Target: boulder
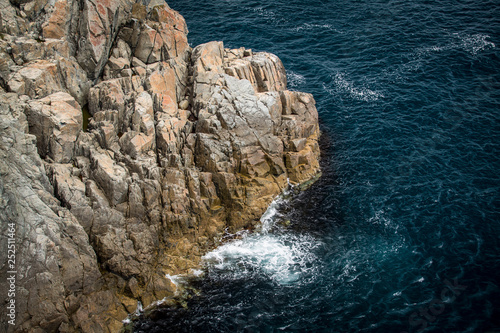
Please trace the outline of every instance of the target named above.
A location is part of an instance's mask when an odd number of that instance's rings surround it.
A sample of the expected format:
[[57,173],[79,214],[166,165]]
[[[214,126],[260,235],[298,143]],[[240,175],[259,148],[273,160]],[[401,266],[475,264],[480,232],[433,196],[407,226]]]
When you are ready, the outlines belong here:
[[249,81],[257,92],[281,91],[286,90],[287,82],[285,69],[281,61],[276,55],[265,52],[254,53],[243,49],[233,50],[226,50],[225,66],[224,66],[226,74],[230,75],[240,80],[244,79]]
[[92,0],[87,0],[83,2],[83,9],[77,18],[78,22],[80,39],[79,42],[79,51],[77,55],[77,59],[79,63],[86,71],[89,78],[93,80],[99,77],[108,59],[108,55],[119,30],[118,28],[125,23],[129,16],[132,9],[133,1],[127,0],[110,0],[105,2]]

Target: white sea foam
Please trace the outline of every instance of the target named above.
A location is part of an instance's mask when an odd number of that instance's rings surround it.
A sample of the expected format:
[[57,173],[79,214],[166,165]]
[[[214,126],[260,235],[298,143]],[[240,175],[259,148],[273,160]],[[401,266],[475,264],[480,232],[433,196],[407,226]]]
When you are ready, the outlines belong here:
[[258,15],[262,17],[269,22],[275,24],[282,24],[287,22],[287,19],[284,18],[275,12],[271,10],[266,9],[263,7],[258,7],[253,9],[254,12]]
[[373,216],[368,219],[368,222],[375,224],[383,225],[387,229],[385,230],[390,230],[396,234],[398,233],[399,225],[398,223],[395,223],[389,218],[384,210],[379,210],[375,212]]
[[441,45],[434,45],[418,49],[416,52],[417,57],[426,56],[430,54],[443,52],[453,50],[463,50],[473,55],[476,55],[480,52],[489,48],[495,48],[496,46],[494,43],[487,40],[491,36],[484,34],[467,34],[453,33],[450,38],[445,44]]
[[472,35],[466,34],[465,35],[455,34],[455,35],[460,41],[460,45],[463,49],[472,54],[476,56],[479,52],[489,48],[495,48],[495,44],[485,39],[490,38],[490,36],[485,34],[476,34]]
[[287,284],[292,283],[300,279],[301,275],[312,267],[311,263],[317,257],[311,252],[320,243],[310,235],[300,235],[289,232],[273,234],[271,231],[279,215],[278,206],[285,200],[279,196],[269,207],[262,217],[260,231],[245,235],[240,239],[231,241],[206,254],[203,258],[209,269],[213,270],[230,278],[243,278],[253,274],[262,274],[274,281],[281,284]]
[[182,276],[178,275],[174,275],[166,274],[165,277],[168,278],[177,288],[182,282]]
[[323,30],[336,31],[336,30],[332,25],[328,24],[316,24],[306,23],[299,26],[292,28],[293,31],[297,31],[297,32],[301,31],[318,30]]
[[306,81],[305,77],[299,74],[295,73],[291,71],[288,71],[287,74],[287,83],[289,88],[297,88],[301,85],[305,83]]
[[138,316],[142,314],[144,310],[143,311],[143,306],[141,302],[139,300],[137,303],[137,307],[135,313],[136,316]]
[[203,276],[204,273],[203,270],[196,269],[192,269],[191,268],[190,273],[197,277],[199,277]]
[[323,82],[323,86],[326,91],[332,95],[340,93],[348,94],[351,98],[362,101],[368,102],[372,102],[384,97],[385,97],[382,93],[365,87],[358,87],[348,80],[343,73],[336,73],[332,78],[334,83],[334,87],[328,87]]

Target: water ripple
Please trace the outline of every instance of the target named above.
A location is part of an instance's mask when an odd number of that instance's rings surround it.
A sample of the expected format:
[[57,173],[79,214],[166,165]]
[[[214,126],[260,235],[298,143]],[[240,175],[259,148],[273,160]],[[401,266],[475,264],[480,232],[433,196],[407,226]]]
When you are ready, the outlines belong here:
[[226,47],[244,47],[276,53],[285,65],[290,88],[312,93],[315,97],[325,139],[330,143],[323,146],[323,178],[306,192],[298,195],[270,216],[288,225],[228,243],[207,256],[207,275],[196,284],[203,292],[189,301],[189,309],[156,316],[160,320],[140,322],[137,332],[177,331],[182,332],[418,332],[472,332],[499,331],[500,285],[496,272],[500,270],[500,124],[500,7],[496,1],[446,0],[437,2],[392,0],[384,1],[276,0],[263,2],[241,0],[198,2],[171,0],[168,4],[186,16],[192,45],[212,40],[224,40]]

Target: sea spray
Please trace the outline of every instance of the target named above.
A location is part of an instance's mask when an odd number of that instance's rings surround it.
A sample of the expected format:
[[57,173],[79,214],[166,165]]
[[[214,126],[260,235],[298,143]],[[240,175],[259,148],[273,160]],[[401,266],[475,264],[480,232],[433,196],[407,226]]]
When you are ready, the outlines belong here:
[[276,283],[283,284],[293,283],[299,280],[302,274],[310,269],[312,263],[316,258],[312,250],[319,246],[321,242],[306,234],[297,234],[283,227],[280,223],[284,218],[280,208],[288,203],[288,199],[293,189],[286,191],[272,202],[260,220],[260,224],[255,233],[244,233],[241,238],[229,241],[202,257],[208,270],[225,279],[238,279],[250,277],[256,274],[262,274]]

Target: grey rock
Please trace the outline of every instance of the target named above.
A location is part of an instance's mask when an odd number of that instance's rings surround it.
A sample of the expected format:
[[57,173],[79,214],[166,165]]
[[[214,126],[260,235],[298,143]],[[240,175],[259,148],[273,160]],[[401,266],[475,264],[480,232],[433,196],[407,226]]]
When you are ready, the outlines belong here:
[[[286,75],[281,61],[274,55],[243,49],[226,50],[222,42],[210,42],[191,49],[187,42],[187,28],[183,18],[161,1],[110,0],[106,2],[63,0],[52,3],[44,0],[18,1],[19,8],[0,0],[4,37],[0,45],[0,75],[11,93],[0,90],[0,205],[9,212],[0,218],[18,223],[23,245],[19,261],[25,266],[19,285],[21,304],[18,331],[117,332],[128,311],[134,311],[138,300],[146,306],[159,299],[174,296],[176,287],[164,275],[183,274],[199,266],[202,255],[217,244],[225,229],[233,232],[256,224],[272,200],[291,183],[304,183],[315,179],[319,173],[319,158],[317,113],[312,95],[286,90]],[[87,104],[91,117],[84,131],[82,108]],[[6,274],[5,266],[0,266],[0,274]]]
[[30,106],[27,111],[30,132],[37,136],[38,153],[43,157],[48,157],[57,163],[67,163],[71,161],[74,155],[75,143],[82,128],[82,124],[83,120],[80,106],[72,96],[63,92],[58,92],[41,99],[30,102]]

